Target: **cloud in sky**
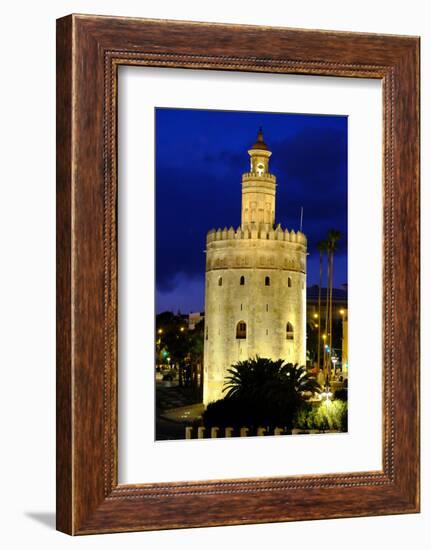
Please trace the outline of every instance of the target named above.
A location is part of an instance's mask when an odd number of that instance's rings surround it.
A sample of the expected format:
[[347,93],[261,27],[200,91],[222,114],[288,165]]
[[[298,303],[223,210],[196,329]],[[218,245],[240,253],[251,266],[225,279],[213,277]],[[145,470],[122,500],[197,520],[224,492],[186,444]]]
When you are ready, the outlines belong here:
[[203,279],[205,271],[205,239],[207,231],[214,227],[239,227],[241,211],[241,174],[249,170],[249,157],[246,150],[254,143],[258,127],[263,126],[265,140],[273,154],[270,161],[270,171],[277,176],[276,222],[290,229],[299,229],[300,209],[304,208],[303,229],[309,243],[308,272],[308,285],[316,283],[318,279],[317,242],[325,237],[328,230],[334,227],[342,232],[334,284],[339,285],[347,281],[347,118],[338,116],[303,115],[174,109],[156,109],[156,279],[158,312],[169,294],[169,303],[186,304],[188,299],[194,310],[203,308]]

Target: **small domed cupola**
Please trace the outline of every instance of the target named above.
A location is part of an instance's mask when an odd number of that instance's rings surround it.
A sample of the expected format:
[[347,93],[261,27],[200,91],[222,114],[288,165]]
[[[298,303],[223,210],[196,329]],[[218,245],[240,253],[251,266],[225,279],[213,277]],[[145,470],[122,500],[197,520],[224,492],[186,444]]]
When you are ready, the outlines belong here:
[[256,143],[250,148],[254,150],[256,150],[255,149],[268,151],[268,147],[264,141],[263,137],[263,133],[262,128],[259,128],[257,139]]
[[264,141],[262,128],[260,128],[258,132],[257,139],[255,143],[248,151],[250,158],[251,162],[250,167],[250,172],[260,177],[268,174],[269,168],[268,163],[271,152],[267,145]]

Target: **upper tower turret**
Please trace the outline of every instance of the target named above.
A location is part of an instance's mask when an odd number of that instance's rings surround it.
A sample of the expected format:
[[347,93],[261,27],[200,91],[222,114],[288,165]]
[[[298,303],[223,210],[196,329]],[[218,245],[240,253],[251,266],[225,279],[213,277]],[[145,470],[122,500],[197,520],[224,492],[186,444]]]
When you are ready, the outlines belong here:
[[256,142],[248,151],[250,158],[250,172],[242,174],[242,228],[249,226],[259,229],[262,225],[268,231],[275,223],[275,198],[276,180],[275,176],[269,173],[269,159],[272,154],[264,140],[262,128],[260,128],[258,133]]
[[262,175],[268,173],[269,163],[269,158],[272,153],[268,150],[268,146],[264,141],[262,128],[260,128],[258,134],[256,143],[254,144],[248,152],[250,156],[250,172],[254,173],[258,175]]

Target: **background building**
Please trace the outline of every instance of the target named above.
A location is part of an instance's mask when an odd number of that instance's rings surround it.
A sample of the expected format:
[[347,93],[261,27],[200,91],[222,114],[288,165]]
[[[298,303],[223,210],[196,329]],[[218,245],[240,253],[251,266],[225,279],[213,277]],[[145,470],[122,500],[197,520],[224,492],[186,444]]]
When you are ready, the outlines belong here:
[[188,314],[188,329],[190,330],[194,330],[199,323],[203,321],[204,317],[204,312],[192,312]]
[[307,240],[303,233],[284,229],[279,225],[275,226],[275,211],[276,177],[269,172],[270,153],[260,130],[257,140],[248,152],[250,156],[250,171],[242,175],[242,203],[241,226],[237,228],[210,230],[207,235],[206,258],[204,357],[204,387],[203,398],[205,404],[223,397],[222,390],[227,369],[236,362],[257,355],[274,359],[282,358],[290,362],[304,364],[306,352],[306,262]]

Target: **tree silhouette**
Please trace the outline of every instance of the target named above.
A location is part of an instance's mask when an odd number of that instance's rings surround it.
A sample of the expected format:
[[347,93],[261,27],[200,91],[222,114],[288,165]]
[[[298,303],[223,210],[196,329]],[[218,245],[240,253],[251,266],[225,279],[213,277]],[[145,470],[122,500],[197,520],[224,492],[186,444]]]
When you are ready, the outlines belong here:
[[265,426],[270,428],[281,427],[288,432],[292,431],[293,420],[299,407],[313,394],[319,392],[321,389],[314,376],[310,375],[304,366],[284,362],[282,359],[274,360],[257,357],[236,363],[228,369],[224,387],[226,394],[224,398],[208,405],[203,418],[206,425],[228,426],[245,426],[252,427]]

